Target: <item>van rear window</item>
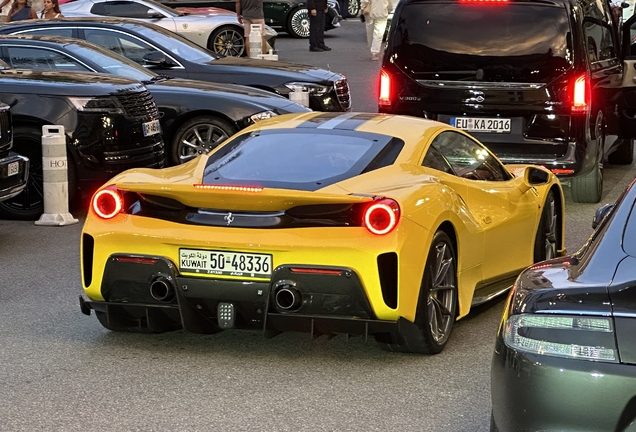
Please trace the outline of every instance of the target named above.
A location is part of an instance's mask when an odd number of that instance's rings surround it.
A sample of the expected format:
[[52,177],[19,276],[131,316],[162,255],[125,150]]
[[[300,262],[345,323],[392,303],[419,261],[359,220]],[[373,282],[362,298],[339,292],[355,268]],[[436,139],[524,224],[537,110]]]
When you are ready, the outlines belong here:
[[395,61],[415,79],[505,82],[546,83],[561,75],[571,67],[571,32],[567,13],[564,7],[545,3],[537,4],[511,2],[498,4],[455,2],[428,2],[405,3],[399,17],[394,18],[391,40]]

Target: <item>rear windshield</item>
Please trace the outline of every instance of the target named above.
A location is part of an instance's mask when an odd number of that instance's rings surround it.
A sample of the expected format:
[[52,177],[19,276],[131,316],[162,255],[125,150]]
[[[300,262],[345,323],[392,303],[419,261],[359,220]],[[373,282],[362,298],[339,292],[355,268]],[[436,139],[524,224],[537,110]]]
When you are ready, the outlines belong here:
[[546,4],[510,3],[491,4],[458,2],[421,2],[406,4],[392,26],[392,43],[394,47],[394,59],[403,70],[409,71],[414,79],[433,80],[451,80],[542,83],[550,82],[571,67],[571,35],[567,12],[564,7]]
[[244,185],[302,190],[316,190],[351,177],[392,164],[404,145],[403,141],[390,136],[341,130],[317,130],[305,133],[292,129],[270,130],[241,135],[224,145],[221,149],[210,156],[203,177],[204,184],[221,184]]

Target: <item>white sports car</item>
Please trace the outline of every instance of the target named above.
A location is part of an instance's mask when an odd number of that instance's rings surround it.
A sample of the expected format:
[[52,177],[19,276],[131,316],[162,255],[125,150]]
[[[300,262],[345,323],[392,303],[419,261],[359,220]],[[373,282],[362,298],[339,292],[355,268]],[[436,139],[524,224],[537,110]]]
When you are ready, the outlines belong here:
[[[64,4],[60,6],[63,16],[70,17],[99,16],[132,18],[155,24],[182,35],[197,44],[224,56],[241,56],[245,54],[245,45],[243,25],[239,22],[235,13],[227,10],[213,9],[204,14],[193,14],[181,12],[151,0],[76,0]],[[270,34],[276,34],[275,30],[266,26],[265,33]]]

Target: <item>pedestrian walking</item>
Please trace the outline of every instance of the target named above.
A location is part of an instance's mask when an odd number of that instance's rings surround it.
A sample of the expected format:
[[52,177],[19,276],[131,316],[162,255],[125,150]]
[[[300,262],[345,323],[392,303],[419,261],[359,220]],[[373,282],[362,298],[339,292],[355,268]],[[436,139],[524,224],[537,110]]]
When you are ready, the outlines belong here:
[[61,13],[58,0],[43,0],[43,4],[44,8],[41,12],[40,18],[45,19],[60,18],[65,17]]
[[267,53],[267,42],[264,36],[265,32],[265,24],[264,17],[263,0],[235,0],[235,4],[236,12],[239,23],[243,24],[244,28],[245,49],[246,53],[249,53],[249,32],[250,34],[252,24],[261,24],[262,48],[261,52],[264,54]]
[[364,18],[366,29],[368,46],[369,46],[372,60],[379,60],[382,41],[384,33],[386,29],[388,15],[394,8],[392,0],[361,0],[361,14]]
[[28,0],[14,0],[8,13],[9,21],[16,21],[32,19],[38,19],[37,14],[33,8],[30,5]]
[[324,44],[324,34],[326,14],[328,10],[327,0],[307,0],[306,5],[309,12],[310,33],[309,40],[310,46],[309,51],[314,52],[330,51],[332,49]]

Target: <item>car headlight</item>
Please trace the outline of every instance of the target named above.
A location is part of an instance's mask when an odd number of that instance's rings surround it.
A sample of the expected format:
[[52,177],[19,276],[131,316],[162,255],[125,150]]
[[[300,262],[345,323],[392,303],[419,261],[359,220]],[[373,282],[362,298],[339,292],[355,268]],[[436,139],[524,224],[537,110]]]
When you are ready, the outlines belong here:
[[530,314],[511,315],[507,320],[503,334],[504,343],[515,350],[529,353],[575,359],[618,363],[618,355],[615,340],[613,323],[610,318],[581,316]]
[[249,122],[252,123],[257,123],[261,121],[266,120],[273,117],[278,115],[278,114],[272,111],[263,111],[265,112],[256,113],[249,117]]
[[110,97],[69,97],[68,99],[78,111],[99,113],[118,114],[124,114],[125,110],[124,108],[117,99]]
[[313,96],[321,96],[325,94],[329,91],[329,87],[322,85],[313,83],[297,82],[291,82],[284,85],[291,91],[306,92]]

